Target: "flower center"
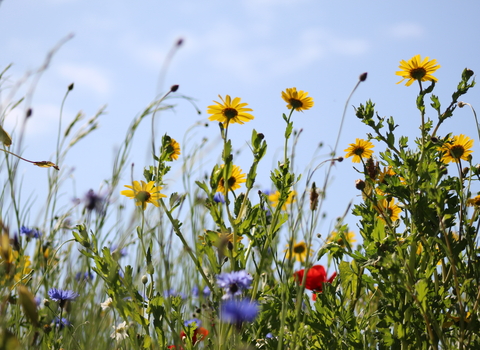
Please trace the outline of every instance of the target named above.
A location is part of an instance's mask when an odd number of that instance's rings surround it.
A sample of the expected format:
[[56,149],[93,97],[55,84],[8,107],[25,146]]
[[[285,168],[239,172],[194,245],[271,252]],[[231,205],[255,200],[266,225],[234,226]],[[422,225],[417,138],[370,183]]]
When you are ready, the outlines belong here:
[[465,151],[464,147],[460,145],[453,145],[450,149],[450,153],[452,157],[456,159],[460,159],[463,155]]
[[150,200],[151,194],[149,192],[145,191],[140,191],[136,194],[135,199],[138,201],[143,203],[148,202],[149,198]]
[[239,288],[236,283],[232,283],[229,288],[230,293],[233,295],[235,295],[236,292],[239,291]]
[[426,71],[425,69],[420,67],[420,68],[411,69],[410,74],[413,79],[420,80],[426,75]]
[[233,176],[231,176],[228,181],[228,185],[230,189],[231,188],[234,186],[236,182],[236,178]]
[[361,156],[364,152],[365,151],[364,147],[359,146],[354,150],[354,154],[358,156]]
[[291,98],[290,101],[290,105],[291,105],[293,109],[295,109],[303,107],[303,105],[302,101],[294,98]]
[[304,253],[306,249],[304,245],[302,244],[298,244],[300,245],[295,245],[293,248],[293,252],[296,254],[300,254]]
[[223,115],[229,120],[234,118],[237,117],[238,113],[238,111],[236,109],[232,108],[225,108],[223,111]]

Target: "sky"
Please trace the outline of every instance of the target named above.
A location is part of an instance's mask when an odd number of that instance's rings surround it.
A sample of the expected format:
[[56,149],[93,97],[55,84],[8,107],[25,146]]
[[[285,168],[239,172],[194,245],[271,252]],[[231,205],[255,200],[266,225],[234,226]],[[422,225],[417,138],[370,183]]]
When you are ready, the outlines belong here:
[[[434,92],[446,106],[464,68],[480,70],[479,23],[480,5],[475,1],[404,1],[400,3],[374,1],[264,0],[219,1],[215,0],[140,1],[46,0],[3,0],[0,4],[0,71],[10,63],[8,87],[19,87],[15,97],[19,98],[28,91],[34,73],[43,63],[48,53],[65,38],[73,34],[54,54],[49,66],[41,76],[31,102],[33,113],[27,124],[21,151],[25,158],[36,160],[51,160],[55,151],[60,106],[67,88],[73,81],[74,87],[65,104],[62,122],[65,126],[80,111],[84,111],[87,120],[105,105],[106,113],[99,118],[99,129],[72,149],[62,166],[66,181],[60,192],[65,201],[82,196],[90,189],[97,191],[110,175],[115,154],[122,143],[130,123],[158,94],[166,92],[172,84],[178,84],[180,88],[167,103],[175,105],[174,109],[162,112],[156,119],[156,139],[167,133],[185,146],[184,138],[188,129],[187,145],[182,154],[191,152],[207,137],[207,145],[196,168],[199,174],[210,171],[214,164],[220,163],[220,147],[217,124],[208,122],[207,108],[219,95],[239,97],[253,109],[254,120],[244,125],[232,125],[229,133],[236,152],[234,162],[247,172],[252,161],[248,146],[252,128],[263,133],[268,144],[268,153],[260,167],[257,183],[259,189],[271,189],[270,170],[281,160],[284,128],[282,113],[288,113],[280,92],[291,86],[308,92],[316,104],[311,110],[293,114],[294,128],[302,131],[296,146],[295,172],[299,173],[327,159],[334,146],[346,100],[362,72],[368,72],[368,79],[360,85],[349,103],[337,154],[344,155],[343,150],[357,138],[364,138],[370,130],[355,117],[353,107],[371,98],[381,116],[395,116],[399,132],[412,138],[419,135],[420,116],[414,104],[419,87],[396,84],[400,79],[396,74],[400,60],[407,60],[418,54],[436,59],[442,67],[433,75],[439,79]],[[318,232],[325,236],[350,202],[361,202],[353,182],[360,177],[349,158],[334,167],[328,186],[324,209],[326,216]],[[23,162],[20,166],[23,192],[31,196],[39,207],[45,202],[47,182],[46,171]],[[150,165],[150,120],[143,123],[135,137],[128,164],[134,163],[133,178],[140,179],[144,166]],[[475,139],[474,151],[478,151],[479,142],[472,113],[464,107],[440,129],[440,135],[464,133]],[[26,109],[23,104],[5,118],[4,128],[13,135],[14,144]],[[167,192],[180,187],[181,163],[177,163],[167,181]],[[464,99],[475,107],[480,95],[478,88],[474,88]],[[318,186],[326,179],[323,168],[313,176]],[[10,100],[5,85],[0,97],[3,109]],[[38,217],[32,214],[27,216],[27,226],[39,226]],[[355,217],[349,215],[346,219],[353,231],[357,231]],[[125,169],[122,183],[130,183],[130,169]],[[184,43],[167,59],[180,38]],[[118,203],[127,203],[128,199],[117,196]],[[179,96],[191,97],[194,104]],[[435,117],[430,109],[426,115]],[[377,144],[376,152],[384,148]]]

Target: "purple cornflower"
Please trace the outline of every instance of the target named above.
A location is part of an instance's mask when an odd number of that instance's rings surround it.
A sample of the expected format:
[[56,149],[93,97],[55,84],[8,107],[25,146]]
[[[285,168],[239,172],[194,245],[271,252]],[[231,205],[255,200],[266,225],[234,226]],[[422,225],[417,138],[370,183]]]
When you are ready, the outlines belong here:
[[226,301],[221,305],[220,316],[221,320],[228,323],[239,325],[243,322],[252,322],[257,316],[259,311],[259,307],[256,302],[252,302],[248,299],[241,300],[230,300]]
[[198,318],[194,318],[189,320],[184,321],[184,326],[187,327],[188,327],[194,323],[195,323],[195,328],[197,328],[201,326],[202,322]]
[[249,289],[251,284],[253,280],[252,276],[248,274],[244,269],[240,271],[236,271],[229,273],[225,273],[218,275],[217,279],[217,283],[220,287],[225,289],[226,293],[223,297],[223,299],[228,299],[234,296],[240,295],[244,289]]
[[[209,297],[211,293],[211,291],[208,286],[205,286],[202,293],[205,298]],[[199,288],[197,286],[193,286],[195,287],[192,287],[192,294],[194,297],[198,297],[199,295]]]
[[179,297],[183,300],[186,299],[186,295],[184,293],[175,291],[173,288],[172,289],[164,291],[163,294],[164,297],[174,297],[181,296]]
[[61,330],[65,326],[70,326],[71,324],[67,319],[62,317],[60,320],[58,317],[54,317],[56,318],[53,321],[54,325]]
[[104,211],[103,210],[105,199],[104,197],[100,195],[95,193],[91,188],[87,193],[84,198],[85,208],[86,209],[90,212],[94,210],[99,214],[100,214]]
[[225,203],[225,199],[223,195],[223,194],[219,193],[221,192],[216,192],[213,198],[213,199],[216,203],[220,203],[224,204]]
[[78,281],[92,281],[94,278],[94,276],[92,272],[88,271],[83,273],[82,272],[78,272],[75,276],[75,279]]
[[127,250],[126,248],[120,248],[116,245],[112,245],[110,246],[110,250],[112,254],[112,255],[117,254],[118,254],[119,258],[120,258],[124,257],[128,255]]
[[74,300],[79,296],[79,294],[71,290],[62,290],[54,288],[53,288],[48,291],[48,294],[53,301],[58,301],[60,306],[62,309],[65,305],[67,301]]
[[31,229],[25,226],[22,226],[20,230],[20,233],[28,237],[29,238],[35,238],[37,239],[41,237],[42,235],[42,234],[39,230],[35,229]]

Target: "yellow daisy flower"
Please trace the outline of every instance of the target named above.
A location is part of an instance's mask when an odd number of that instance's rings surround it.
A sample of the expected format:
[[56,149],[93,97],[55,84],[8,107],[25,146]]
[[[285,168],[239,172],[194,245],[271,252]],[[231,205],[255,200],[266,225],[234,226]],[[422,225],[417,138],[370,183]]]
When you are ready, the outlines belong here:
[[345,239],[351,247],[352,243],[356,242],[356,239],[354,239],[355,235],[354,231],[344,232],[342,234],[336,231],[332,231],[327,239],[327,243],[336,243],[342,247],[345,247],[345,243],[344,239]]
[[[296,191],[292,190],[289,194],[286,201],[285,202],[282,207],[282,210],[287,210],[287,205],[289,205],[295,202],[296,200]],[[268,198],[271,203],[272,207],[276,207],[278,204],[280,196],[280,194],[277,190],[275,193],[269,195]]]
[[[242,171],[240,167],[233,164],[231,174],[228,180],[228,189],[232,191],[236,190],[236,189],[240,188],[240,184],[246,182],[246,175],[245,173],[241,173]],[[225,194],[226,190],[225,189],[225,185],[224,178],[222,177],[219,182],[218,186],[217,191]],[[222,165],[222,170],[224,166],[225,165]]]
[[395,204],[393,199],[389,201],[385,199],[380,202],[380,207],[383,213],[384,214],[379,216],[380,219],[385,222],[384,216],[385,216],[389,217],[392,222],[393,222],[397,221],[402,210],[400,207]]
[[479,207],[480,205],[480,195],[478,195],[473,198],[468,199],[467,201],[467,205],[470,206],[474,206]]
[[241,99],[237,97],[232,100],[230,96],[226,94],[225,100],[219,95],[222,102],[213,101],[217,104],[215,105],[208,106],[207,113],[210,114],[209,120],[214,121],[216,120],[223,123],[226,125],[235,123],[244,124],[244,122],[247,122],[255,118],[250,114],[246,112],[254,111],[249,108],[245,108],[247,105],[247,103],[240,103]]
[[[291,259],[293,258],[300,262],[305,262],[307,255],[308,247],[306,243],[304,241],[297,243],[296,243],[294,239],[293,244],[291,250],[290,249],[290,244],[287,244],[287,249],[283,251],[286,252],[286,257],[287,259]],[[312,255],[313,251],[310,251],[310,255]]]
[[433,81],[438,82],[437,78],[436,78],[430,74],[434,73],[441,66],[437,64],[436,58],[430,61],[428,56],[422,61],[420,55],[416,55],[408,61],[402,60],[399,67],[402,71],[398,71],[394,74],[401,76],[403,79],[396,84],[402,83],[406,79],[410,79],[406,82],[406,86],[410,86],[415,80],[424,81]]
[[159,186],[155,186],[154,180],[147,183],[145,183],[142,179],[141,184],[137,181],[133,181],[132,186],[127,185],[123,186],[132,189],[130,190],[124,190],[119,193],[128,197],[128,198],[135,199],[136,205],[139,206],[141,205],[143,210],[145,210],[148,202],[158,207],[159,205],[157,201],[161,198],[167,196],[158,192],[163,188]]
[[468,161],[469,155],[474,152],[470,149],[473,147],[473,140],[467,136],[461,134],[458,136],[454,136],[452,140],[447,142],[439,149],[444,152],[444,154],[441,160],[445,163],[454,162],[458,162],[462,159]]
[[372,143],[366,140],[361,139],[357,138],[355,143],[350,144],[350,145],[351,146],[343,151],[347,152],[346,156],[347,158],[353,156],[352,162],[356,163],[360,162],[362,158],[370,158],[373,153],[374,152],[370,149],[374,147]]
[[282,91],[282,97],[287,104],[287,109],[295,109],[296,111],[300,111],[307,110],[313,107],[314,103],[313,98],[307,96],[309,92],[305,92],[301,90],[297,92],[296,88],[295,87],[291,88],[288,88],[284,91]]
[[167,151],[171,152],[170,153],[170,159],[171,161],[179,159],[178,158],[178,157],[181,153],[180,145],[175,139],[171,138],[171,140],[168,146],[167,147]]

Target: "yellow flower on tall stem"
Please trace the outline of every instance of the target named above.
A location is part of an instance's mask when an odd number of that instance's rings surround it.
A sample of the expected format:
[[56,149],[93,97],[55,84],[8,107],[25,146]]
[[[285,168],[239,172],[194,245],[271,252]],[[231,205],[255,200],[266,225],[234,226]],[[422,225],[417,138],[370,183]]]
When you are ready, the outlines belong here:
[[[241,183],[245,183],[246,181],[246,175],[244,172],[242,175],[242,171],[239,166],[233,165],[232,167],[231,174],[228,180],[228,188],[231,192],[239,188]],[[222,177],[219,182],[217,189],[217,192],[220,192],[224,194],[226,193],[225,184],[224,178]],[[225,165],[222,165],[222,170],[224,166]]]
[[389,200],[385,199],[380,202],[380,209],[381,213],[379,217],[381,220],[385,222],[385,217],[391,218],[390,219],[390,221],[393,222],[397,221],[402,210],[398,205],[396,205],[393,199]]
[[346,157],[351,157],[353,156],[352,162],[356,163],[360,163],[361,159],[364,158],[370,158],[373,153],[374,152],[370,149],[374,147],[372,143],[366,140],[361,139],[357,138],[355,143],[350,144],[350,145],[351,146],[343,151],[347,152]]
[[467,136],[461,134],[458,136],[454,136],[452,140],[445,142],[443,146],[439,149],[444,153],[442,158],[442,162],[446,163],[453,162],[458,162],[462,159],[468,161],[469,155],[474,152],[470,149],[473,147],[473,140]]
[[244,108],[249,104],[245,103],[240,103],[241,99],[237,97],[232,100],[230,96],[226,94],[225,100],[219,95],[221,102],[213,101],[217,104],[208,106],[207,113],[210,114],[209,120],[214,121],[218,121],[226,125],[236,123],[243,124],[255,118],[247,112],[254,111],[250,108]]
[[[303,241],[296,243],[295,240],[294,240],[290,250],[290,244],[287,244],[287,249],[283,252],[286,252],[286,258],[290,260],[291,259],[293,258],[300,262],[305,262],[309,248],[305,242]],[[310,251],[310,256],[312,253],[312,251]]]
[[470,206],[480,207],[480,195],[478,195],[473,198],[468,199],[467,201],[467,205]]
[[168,149],[171,153],[170,154],[170,159],[171,161],[179,159],[178,158],[178,157],[181,153],[180,145],[175,139],[171,138],[170,144],[168,145]]
[[[282,206],[282,210],[287,210],[287,205],[294,203],[296,200],[296,191],[292,190],[289,194],[286,201],[285,202]],[[272,207],[276,207],[278,204],[280,197],[280,192],[276,191],[275,193],[269,195],[268,198],[271,203]]]
[[151,181],[146,184],[142,179],[141,184],[137,181],[133,181],[132,186],[127,185],[123,186],[131,189],[129,190],[125,190],[120,192],[121,194],[126,196],[129,198],[134,199],[137,206],[141,205],[143,210],[145,210],[147,206],[147,203],[151,203],[157,207],[159,207],[158,200],[162,198],[167,196],[158,192],[163,188],[159,186],[155,186],[155,182]]
[[396,84],[402,83],[407,78],[406,86],[410,86],[415,80],[422,81],[431,81],[438,82],[437,78],[431,75],[441,66],[437,64],[436,59],[429,61],[429,57],[425,57],[422,62],[420,55],[416,55],[408,61],[402,60],[399,67],[402,71],[398,71],[394,74],[401,76],[403,79]]
[[288,88],[284,91],[282,91],[282,97],[287,104],[287,109],[294,109],[297,111],[302,111],[307,110],[313,107],[314,102],[312,97],[308,97],[308,93],[301,90],[297,91],[295,87],[291,88]]
[[356,242],[355,235],[356,234],[352,231],[346,232],[341,233],[336,231],[331,232],[331,233],[327,239],[327,243],[336,243],[342,247],[346,247],[345,241],[347,242],[350,247],[352,243]]

